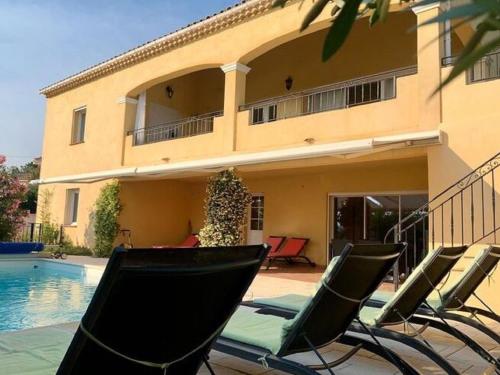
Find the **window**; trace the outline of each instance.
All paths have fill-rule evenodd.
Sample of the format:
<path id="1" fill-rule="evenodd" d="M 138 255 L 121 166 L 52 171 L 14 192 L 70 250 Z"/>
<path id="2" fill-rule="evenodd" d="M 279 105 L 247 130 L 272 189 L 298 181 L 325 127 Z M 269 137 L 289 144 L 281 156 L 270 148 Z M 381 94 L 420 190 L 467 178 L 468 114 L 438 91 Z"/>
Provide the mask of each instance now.
<path id="1" fill-rule="evenodd" d="M 263 230 L 264 210 L 264 195 L 252 196 L 251 206 L 250 219 L 250 230 L 254 230 L 261 231 Z"/>
<path id="2" fill-rule="evenodd" d="M 278 105 L 274 104 L 273 105 L 269 105 L 261 107 L 256 107 L 252 109 L 252 116 L 251 123 L 254 124 L 263 124 L 261 123 L 276 121 L 277 119 L 277 106 Z"/>
<path id="3" fill-rule="evenodd" d="M 427 203 L 427 195 L 423 194 L 400 195 L 396 194 L 394 195 L 373 195 L 346 197 L 333 197 L 333 205 L 332 220 L 334 225 L 332 234 L 335 239 L 345 239 L 357 243 L 382 243 L 387 232 L 404 217 L 420 207 Z"/>
<path id="4" fill-rule="evenodd" d="M 85 134 L 86 114 L 86 108 L 79 108 L 81 109 L 74 110 L 73 117 L 71 144 L 76 144 L 83 143 Z"/>
<path id="5" fill-rule="evenodd" d="M 348 95 L 347 102 L 349 106 L 351 106 L 380 100 L 381 96 L 380 93 L 381 81 L 375 81 L 377 82 L 372 82 L 358 85 L 349 87 L 348 90 Z"/>
<path id="6" fill-rule="evenodd" d="M 469 76 L 468 78 L 469 82 L 475 82 L 492 79 L 500 77 L 500 52 L 495 52 L 484 57 L 475 63 L 472 68 L 469 69 Z"/>
<path id="7" fill-rule="evenodd" d="M 78 213 L 79 197 L 79 189 L 68 189 L 66 196 L 66 216 L 65 225 L 75 225 L 77 222 Z"/>

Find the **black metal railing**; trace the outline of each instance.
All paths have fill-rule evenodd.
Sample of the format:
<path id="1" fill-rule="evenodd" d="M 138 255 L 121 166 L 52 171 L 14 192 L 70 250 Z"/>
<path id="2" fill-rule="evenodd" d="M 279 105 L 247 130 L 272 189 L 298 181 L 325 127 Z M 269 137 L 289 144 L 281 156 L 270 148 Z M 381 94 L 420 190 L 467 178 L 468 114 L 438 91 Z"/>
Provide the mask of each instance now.
<path id="1" fill-rule="evenodd" d="M 52 224 L 32 223 L 27 223 L 22 225 L 17 229 L 16 234 L 13 239 L 13 242 L 36 242 L 43 243 L 46 245 L 57 245 L 62 243 L 64 236 L 64 227 L 61 225 Z"/>
<path id="2" fill-rule="evenodd" d="M 215 112 L 187 118 L 147 127 L 143 129 L 138 129 L 128 133 L 133 135 L 133 146 L 153 143 L 194 136 L 213 132 L 214 118 L 223 115 L 222 111 Z"/>
<path id="3" fill-rule="evenodd" d="M 497 233 L 500 229 L 500 213 L 497 206 L 498 194 L 496 186 L 500 186 L 496 170 L 500 164 L 500 151 L 466 176 L 440 193 L 427 203 L 401 220 L 386 233 L 384 241 L 403 241 L 408 243 L 408 248 L 394 271 L 394 282 L 397 289 L 401 279 L 406 278 L 421 261 L 429 250 L 441 246 L 473 245 L 484 240 L 495 243 L 497 242 Z"/>
<path id="4" fill-rule="evenodd" d="M 288 95 L 263 100 L 241 106 L 240 111 L 250 110 L 250 125 L 255 125 L 322 112 L 340 109 L 392 99 L 396 97 L 396 79 L 400 77 L 417 73 L 417 66 L 404 68 L 336 83 Z"/>
<path id="5" fill-rule="evenodd" d="M 488 54 L 476 62 L 472 67 L 468 69 L 466 76 L 467 82 L 468 84 L 500 78 L 500 51 L 495 51 L 495 52 Z M 442 58 L 442 67 L 451 66 L 455 64 L 457 57 L 455 56 L 450 56 Z"/>

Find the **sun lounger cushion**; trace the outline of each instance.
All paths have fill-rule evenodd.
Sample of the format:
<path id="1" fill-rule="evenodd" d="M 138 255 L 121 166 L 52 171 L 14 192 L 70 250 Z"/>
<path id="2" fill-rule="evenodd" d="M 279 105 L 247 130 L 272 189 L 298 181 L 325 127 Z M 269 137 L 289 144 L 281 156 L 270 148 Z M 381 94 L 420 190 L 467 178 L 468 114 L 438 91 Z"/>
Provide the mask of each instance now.
<path id="1" fill-rule="evenodd" d="M 365 306 L 361 309 L 359 316 L 360 320 L 364 323 L 371 326 L 375 326 L 377 322 L 377 319 L 380 313 L 381 309 L 381 308 Z"/>
<path id="2" fill-rule="evenodd" d="M 315 303 L 315 298 L 320 298 L 315 295 L 313 296 L 303 296 L 303 302 L 296 316 L 292 319 L 288 320 L 284 318 L 270 315 L 259 314 L 246 307 L 240 307 L 233 315 L 222 334 L 223 337 L 267 349 L 274 354 L 277 354 L 290 333 L 293 332 L 295 324 L 300 321 L 302 315 L 307 313 L 309 306 Z M 328 282 L 338 261 L 339 257 L 334 257 L 322 276 L 322 280 Z M 318 289 L 321 285 L 321 281 L 317 285 Z M 296 298 L 297 302 L 301 298 Z"/>
<path id="3" fill-rule="evenodd" d="M 223 337 L 262 348 L 267 349 L 274 354 L 278 353 L 286 337 L 284 327 L 288 321 L 284 318 L 271 315 L 258 314 L 247 308 L 240 307 L 233 315 L 229 322 L 226 326 L 222 334 Z"/>
<path id="4" fill-rule="evenodd" d="M 291 294 L 287 294 L 289 295 L 285 295 L 273 298 L 266 298 L 254 299 L 253 303 L 266 305 L 289 310 L 294 311 L 300 311 L 309 300 L 311 298 L 305 295 Z"/>
<path id="5" fill-rule="evenodd" d="M 339 258 L 340 257 L 334 257 L 324 272 L 320 281 L 316 285 L 313 291 L 308 295 L 290 294 L 272 298 L 258 298 L 253 300 L 257 304 L 261 304 L 289 310 L 294 311 L 301 311 L 307 303 L 309 303 L 312 297 L 314 296 L 321 286 L 323 281 L 327 282 Z"/>

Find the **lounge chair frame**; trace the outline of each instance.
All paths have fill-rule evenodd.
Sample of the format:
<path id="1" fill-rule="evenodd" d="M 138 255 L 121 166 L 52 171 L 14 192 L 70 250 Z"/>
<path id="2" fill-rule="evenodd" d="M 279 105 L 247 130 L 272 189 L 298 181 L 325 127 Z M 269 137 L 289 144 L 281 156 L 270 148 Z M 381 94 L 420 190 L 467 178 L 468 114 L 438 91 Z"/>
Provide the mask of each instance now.
<path id="1" fill-rule="evenodd" d="M 497 369 L 500 369 L 500 362 L 478 343 L 469 336 L 449 325 L 440 311 L 437 311 L 429 304 L 424 299 L 421 306 L 416 309 L 415 313 L 407 316 L 402 316 L 400 321 L 387 324 L 387 325 L 401 323 L 409 326 L 413 331 L 414 335 L 420 338 L 426 346 L 432 349 L 431 345 L 424 340 L 421 334 L 426 328 L 431 327 L 442 331 L 456 338 L 461 341 L 485 360 L 491 364 L 495 365 Z M 444 369 L 448 366 L 446 361 L 443 362 L 435 353 L 431 355 L 426 349 L 417 343 L 414 338 L 405 338 L 398 334 L 389 333 L 379 327 L 371 327 L 375 334 L 385 338 L 391 338 L 390 335 L 396 340 L 404 342 L 425 354 Z M 433 284 L 424 271 L 422 281 L 426 281 L 434 291 L 438 288 Z M 375 306 L 371 300 L 366 305 L 374 307 L 381 307 L 386 304 L 382 302 Z M 415 328 L 411 323 L 423 325 L 420 330 Z M 460 320 L 465 321 L 471 320 L 463 316 Z M 360 332 L 359 327 L 352 327 L 356 332 Z M 451 271 L 451 267 L 443 277 L 444 279 Z M 454 255 L 457 260 L 462 255 Z M 483 331 L 487 327 L 482 327 Z"/>
<path id="2" fill-rule="evenodd" d="M 383 327 L 390 325 L 394 325 L 402 323 L 407 324 L 411 324 L 410 319 L 414 314 L 421 302 L 419 300 L 413 301 L 405 293 L 398 296 L 395 300 L 391 301 L 392 307 L 388 308 L 381 318 L 381 322 L 374 326 L 368 326 L 359 319 L 356 319 L 351 325 L 348 332 L 344 336 L 349 338 L 350 342 L 356 345 L 360 343 L 360 338 L 356 337 L 350 337 L 349 331 L 363 334 L 367 334 L 384 350 L 389 350 L 386 346 L 377 341 L 377 337 L 393 340 L 404 344 L 418 351 L 426 356 L 443 369 L 450 374 L 458 375 L 459 373 L 449 362 L 433 349 L 431 345 L 422 338 L 421 331 L 413 329 L 416 337 L 387 329 Z M 467 247 L 464 246 L 455 248 L 439 248 L 430 255 L 428 266 L 434 265 L 435 279 L 442 280 L 451 270 L 453 266 L 462 256 L 465 252 Z M 423 294 L 418 298 L 427 298 L 423 295 L 429 293 L 435 288 L 425 271 L 422 269 L 418 279 L 411 284 L 415 286 L 426 280 L 430 284 L 419 293 Z M 399 306 L 404 307 L 404 303 L 405 297 L 411 306 L 406 306 L 407 311 L 403 312 L 404 316 L 398 311 Z M 446 263 L 437 267 L 435 263 L 439 257 Z M 495 363 L 481 349 L 478 354 L 484 354 L 490 363 Z M 381 305 L 372 307 L 382 307 L 386 303 L 382 303 Z M 262 306 L 271 307 L 269 305 L 259 304 Z"/>
<path id="3" fill-rule="evenodd" d="M 317 370 L 326 370 L 333 375 L 332 368 L 344 362 L 353 356 L 359 349 L 364 349 L 374 353 L 389 361 L 405 374 L 416 375 L 420 374 L 412 366 L 391 350 L 382 346 L 376 338 L 372 336 L 374 342 L 342 333 L 333 339 L 318 346 L 313 343 L 304 330 L 308 318 L 308 314 L 306 318 L 302 315 L 300 329 L 289 335 L 276 355 L 265 349 L 242 343 L 223 337 L 219 338 L 214 345 L 214 349 L 257 363 L 261 363 L 265 367 L 269 367 L 295 374 L 318 374 Z M 353 349 L 340 358 L 328 363 L 317 349 L 327 345 L 337 342 L 354 346 Z M 321 363 L 317 365 L 305 365 L 288 360 L 283 357 L 299 352 L 304 352 L 306 347 L 316 355 Z M 294 317 L 298 312 L 285 309 L 265 306 L 256 313 L 267 314 L 285 317 Z M 332 293 L 346 303 L 355 303 L 360 307 L 373 291 L 361 299 L 357 299 L 342 295 L 323 283 L 326 293 Z M 364 259 L 390 259 L 396 261 L 406 245 L 401 244 L 398 248 L 400 251 L 385 258 L 381 256 L 374 256 L 352 255 L 353 258 Z M 342 253 L 346 258 L 347 252 L 353 248 L 350 243 Z M 246 303 L 245 305 L 259 308 L 259 304 Z M 380 276 L 381 282 L 388 268 Z M 336 270 L 338 275 L 341 270 Z M 301 346 L 296 342 L 302 342 Z M 335 278 L 332 283 L 335 285 Z"/>
<path id="4" fill-rule="evenodd" d="M 58 370 L 58 374 L 85 374 L 92 370 L 82 368 L 82 364 L 93 366 L 88 360 L 93 354 L 106 355 L 108 360 L 99 363 L 100 370 L 107 373 L 111 371 L 113 366 L 120 366 L 122 370 L 116 369 L 117 373 L 121 372 L 130 373 L 149 373 L 180 374 L 194 374 L 203 361 L 212 375 L 214 373 L 207 360 L 211 344 L 222 330 L 263 263 L 268 251 L 267 246 L 240 246 L 231 248 L 206 248 L 202 250 L 177 248 L 160 250 L 156 249 L 138 249 L 129 252 L 121 247 L 114 251 L 89 307 Z M 135 351 L 143 354 L 135 354 L 132 349 L 118 349 L 111 339 L 114 326 L 110 332 L 106 325 L 112 317 L 112 310 L 105 311 L 106 307 L 119 305 L 126 297 L 124 286 L 130 286 L 132 281 L 143 280 L 160 280 L 159 277 L 164 277 L 164 282 L 173 280 L 178 283 L 182 283 L 185 277 L 205 277 L 210 281 L 222 276 L 236 281 L 236 275 L 240 276 L 231 291 L 217 297 L 221 301 L 230 297 L 231 305 L 221 306 L 220 311 L 226 315 L 218 317 L 212 314 L 206 322 L 211 322 L 211 326 L 206 326 L 196 342 L 184 341 L 179 348 L 179 352 L 168 357 L 160 350 L 155 353 L 146 353 L 142 348 Z M 157 303 L 158 308 L 165 308 L 161 296 Z M 156 360 L 151 361 L 139 357 L 150 357 L 156 356 Z M 142 290 L 135 289 L 134 296 L 140 296 Z M 170 332 L 171 327 L 162 327 L 162 332 Z M 135 333 L 140 332 L 142 328 L 136 326 Z M 163 336 L 156 334 L 157 341 Z M 147 300 L 155 300 L 146 295 Z M 138 335 L 144 340 L 144 334 Z M 156 288 L 155 293 L 160 289 Z"/>
<path id="5" fill-rule="evenodd" d="M 478 315 L 485 316 L 498 322 L 500 321 L 498 316 L 476 293 L 471 287 L 475 287 L 468 282 L 475 279 L 473 283 L 477 287 L 483 280 L 491 275 L 498 265 L 498 260 L 489 264 L 485 264 L 489 257 L 500 259 L 500 253 L 493 252 L 498 249 L 490 246 L 481 253 L 478 259 L 474 259 L 474 263 L 471 267 L 451 290 L 450 294 L 443 302 L 442 308 L 434 308 L 429 303 L 425 302 L 420 306 L 415 315 L 410 318 L 410 322 L 433 327 L 453 336 L 463 342 L 491 363 L 498 365 L 498 360 L 492 356 L 479 344 L 467 335 L 449 325 L 446 320 L 456 321 L 474 328 L 493 339 L 496 343 L 500 343 L 500 336 L 492 330 L 480 319 Z M 468 306 L 456 295 L 465 292 L 465 301 L 471 296 L 475 296 L 488 310 L 484 310 Z M 366 305 L 380 307 L 384 305 L 383 301 L 369 300 Z M 471 316 L 469 317 L 458 314 L 452 311 L 468 312 Z M 471 289 L 469 291 L 461 288 Z M 441 293 L 436 289 L 441 297 Z M 453 306 L 451 309 L 447 306 Z"/>

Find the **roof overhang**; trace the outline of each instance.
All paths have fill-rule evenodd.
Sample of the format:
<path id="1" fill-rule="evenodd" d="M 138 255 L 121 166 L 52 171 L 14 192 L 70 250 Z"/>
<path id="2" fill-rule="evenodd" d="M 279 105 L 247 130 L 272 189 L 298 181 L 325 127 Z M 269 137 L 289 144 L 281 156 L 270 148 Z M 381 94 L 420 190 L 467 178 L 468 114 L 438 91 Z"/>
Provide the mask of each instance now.
<path id="1" fill-rule="evenodd" d="M 436 145 L 441 144 L 441 134 L 439 130 L 413 133 L 407 133 L 396 135 L 313 145 L 250 153 L 239 153 L 226 156 L 171 163 L 159 165 L 131 167 L 81 174 L 46 178 L 32 181 L 31 184 L 77 183 L 88 183 L 115 178 L 149 177 L 160 176 L 169 176 L 189 172 L 212 172 L 227 168 L 268 163 L 325 157 L 351 158 L 377 152 L 412 147 Z"/>

